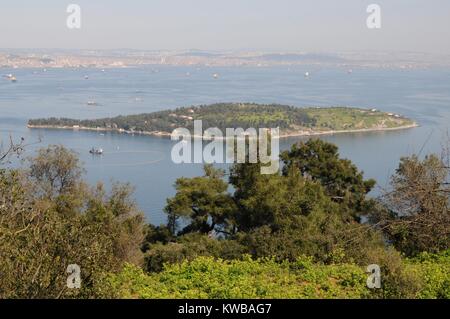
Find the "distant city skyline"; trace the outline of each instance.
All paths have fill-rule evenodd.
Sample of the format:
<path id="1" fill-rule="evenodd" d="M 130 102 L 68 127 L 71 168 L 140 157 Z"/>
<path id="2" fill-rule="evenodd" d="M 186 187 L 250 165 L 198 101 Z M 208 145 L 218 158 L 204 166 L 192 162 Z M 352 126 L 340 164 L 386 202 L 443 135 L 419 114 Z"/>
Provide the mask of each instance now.
<path id="1" fill-rule="evenodd" d="M 287 52 L 292 51 L 314 52 L 369 51 L 420 52 L 450 54 L 450 0 L 427 1 L 423 0 L 348 0 L 344 1 L 326 0 L 307 1 L 301 0 L 229 0 L 225 2 L 206 0 L 155 0 L 151 1 L 137 0 L 126 2 L 115 0 L 71 0 L 67 1 L 53 0 L 30 1 L 24 0 L 2 0 L 0 8 L 2 15 L 0 22 L 0 48 L 46 48 L 96 50 L 125 49 L 148 50 L 185 50 L 194 49 L 210 51 L 229 51 L 250 50 Z M 367 29 L 366 20 L 369 15 L 366 11 L 367 6 L 373 2 L 381 6 L 382 29 Z M 71 2 L 81 7 L 81 29 L 69 29 L 66 25 L 68 14 L 65 9 Z"/>

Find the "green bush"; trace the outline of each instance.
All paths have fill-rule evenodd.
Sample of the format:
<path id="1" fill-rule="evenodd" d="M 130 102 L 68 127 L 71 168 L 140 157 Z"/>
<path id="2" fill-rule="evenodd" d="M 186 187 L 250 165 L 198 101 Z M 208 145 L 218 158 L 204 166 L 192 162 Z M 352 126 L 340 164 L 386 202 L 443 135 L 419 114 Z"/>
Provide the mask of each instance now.
<path id="1" fill-rule="evenodd" d="M 115 291 L 123 298 L 253 298 L 364 298 L 369 296 L 370 292 L 365 286 L 366 274 L 359 266 L 347 264 L 327 266 L 314 264 L 308 259 L 300 259 L 292 263 L 278 263 L 272 259 L 265 259 L 253 260 L 249 258 L 242 260 L 225 261 L 208 257 L 200 257 L 190 262 L 185 261 L 180 264 L 165 265 L 164 271 L 147 275 L 140 269 L 131 265 L 127 265 L 122 272 L 111 277 L 111 283 Z"/>
<path id="2" fill-rule="evenodd" d="M 254 260 L 248 256 L 241 260 L 226 261 L 209 257 L 199 257 L 191 261 L 184 261 L 178 264 L 166 264 L 162 272 L 147 274 L 138 267 L 127 264 L 122 272 L 109 276 L 109 283 L 120 298 L 198 298 L 213 299 L 218 298 L 233 299 L 238 298 L 265 299 L 275 298 L 294 299 L 373 298 L 450 298 L 450 251 L 437 255 L 422 255 L 415 259 L 391 261 L 394 265 L 382 266 L 382 278 L 383 288 L 379 290 L 371 290 L 366 287 L 367 275 L 364 268 L 355 264 L 344 263 L 327 265 L 313 262 L 313 258 L 305 257 L 298 258 L 295 262 L 277 262 L 273 259 L 266 258 Z M 384 278 L 386 266 L 391 268 Z M 390 255 L 390 260 L 397 260 Z"/>
<path id="3" fill-rule="evenodd" d="M 422 288 L 416 297 L 430 299 L 435 298 L 446 299 L 450 299 L 450 249 L 439 254 L 422 253 L 416 258 L 408 260 L 406 267 L 408 271 L 416 273 L 420 279 Z"/>

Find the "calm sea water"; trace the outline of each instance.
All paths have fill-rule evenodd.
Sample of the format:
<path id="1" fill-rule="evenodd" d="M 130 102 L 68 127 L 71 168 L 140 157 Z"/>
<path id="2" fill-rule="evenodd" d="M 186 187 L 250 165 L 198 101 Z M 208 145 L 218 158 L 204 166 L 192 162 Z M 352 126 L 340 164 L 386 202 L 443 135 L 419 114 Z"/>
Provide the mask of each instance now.
<path id="1" fill-rule="evenodd" d="M 166 199 L 174 194 L 173 184 L 178 177 L 184 176 L 189 177 L 201 174 L 203 168 L 198 164 L 177 165 L 171 162 L 170 153 L 173 142 L 168 139 L 145 136 L 50 130 L 30 130 L 25 127 L 29 118 L 54 116 L 58 117 L 91 118 L 148 112 L 184 106 L 222 102 L 242 102 L 279 103 L 300 106 L 325 106 L 342 105 L 366 107 L 403 114 L 419 122 L 419 128 L 402 131 L 349 134 L 323 137 L 339 146 L 341 155 L 352 160 L 364 171 L 366 176 L 377 179 L 379 189 L 387 185 L 389 175 L 394 171 L 401 157 L 422 150 L 422 154 L 439 151 L 450 123 L 450 69 L 409 70 L 354 69 L 352 74 L 346 74 L 348 70 L 298 67 L 248 68 L 164 67 L 156 67 L 99 70 L 95 69 L 50 69 L 46 71 L 30 69 L 0 69 L 1 74 L 13 73 L 19 79 L 16 84 L 0 78 L 0 139 L 4 141 L 11 135 L 18 138 L 23 136 L 29 144 L 40 139 L 41 143 L 28 147 L 29 155 L 37 148 L 52 144 L 62 144 L 78 152 L 87 170 L 87 178 L 91 183 L 117 181 L 128 182 L 135 186 L 135 197 L 150 222 L 156 224 L 166 222 L 163 210 Z M 104 148 L 105 154 L 100 157 L 91 156 L 87 151 L 94 146 Z M 299 138 L 292 138 L 281 142 L 282 149 L 289 147 Z M 85 103 L 91 100 L 98 102 L 98 106 L 89 106 Z M 307 71 L 311 73 L 307 80 L 303 75 Z M 213 73 L 219 73 L 219 79 L 213 79 Z"/>

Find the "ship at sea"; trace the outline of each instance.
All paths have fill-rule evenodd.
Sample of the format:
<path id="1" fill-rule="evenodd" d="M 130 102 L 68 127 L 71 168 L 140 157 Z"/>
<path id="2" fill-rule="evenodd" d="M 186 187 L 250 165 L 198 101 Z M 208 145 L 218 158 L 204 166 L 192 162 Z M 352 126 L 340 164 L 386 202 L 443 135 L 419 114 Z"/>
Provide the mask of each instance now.
<path id="1" fill-rule="evenodd" d="M 17 82 L 17 78 L 12 74 L 6 74 L 8 75 L 4 75 L 4 77 L 14 83 L 15 82 Z"/>
<path id="2" fill-rule="evenodd" d="M 96 148 L 92 147 L 90 151 L 88 152 L 94 155 L 102 155 L 103 153 L 103 149 L 101 148 Z"/>

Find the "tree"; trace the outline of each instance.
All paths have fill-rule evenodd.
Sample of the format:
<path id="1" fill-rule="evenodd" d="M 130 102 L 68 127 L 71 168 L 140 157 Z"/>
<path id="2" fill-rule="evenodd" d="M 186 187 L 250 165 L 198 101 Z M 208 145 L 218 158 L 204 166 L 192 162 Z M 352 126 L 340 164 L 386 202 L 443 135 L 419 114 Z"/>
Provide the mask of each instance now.
<path id="1" fill-rule="evenodd" d="M 234 209 L 232 200 L 227 192 L 228 184 L 223 180 L 224 172 L 207 165 L 205 168 L 205 175 L 201 177 L 189 178 L 179 178 L 176 182 L 175 187 L 177 192 L 174 197 L 167 200 L 167 205 L 165 209 L 168 214 L 169 224 L 172 233 L 176 233 L 177 224 L 178 220 L 183 217 L 189 224 L 182 229 L 181 234 L 192 232 L 198 232 L 206 234 L 212 231 L 228 233 L 229 220 Z"/>
<path id="2" fill-rule="evenodd" d="M 143 237 L 143 218 L 130 197 L 130 188 L 126 185 L 115 185 L 109 195 L 105 193 L 101 184 L 94 189 L 87 186 L 80 177 L 80 168 L 77 161 L 69 151 L 61 147 L 51 147 L 39 151 L 37 156 L 29 161 L 31 169 L 0 169 L 0 298 L 72 298 L 113 297 L 115 292 L 109 290 L 105 277 L 109 272 L 118 271 L 126 261 L 140 265 L 142 258 L 140 248 Z M 81 269 L 81 289 L 68 289 L 66 268 L 70 264 L 78 264 Z"/>
<path id="3" fill-rule="evenodd" d="M 270 176 L 265 176 L 260 174 L 261 163 L 247 163 L 233 165 L 230 170 L 229 183 L 233 186 L 234 190 L 233 199 L 237 208 L 235 216 L 235 225 L 239 231 L 245 232 L 257 227 L 273 222 L 272 212 L 264 208 L 263 211 L 255 211 L 254 207 L 250 207 L 251 203 L 248 199 L 251 198 L 260 185 L 268 186 L 269 184 Z"/>
<path id="4" fill-rule="evenodd" d="M 381 228 L 395 247 L 407 255 L 412 256 L 424 251 L 435 252 L 450 248 L 450 189 L 446 179 L 448 175 L 448 168 L 442 159 L 435 155 L 430 155 L 421 160 L 415 155 L 410 157 L 402 158 L 398 168 L 391 179 L 392 190 L 382 196 L 381 203 L 385 209 L 372 216 L 373 221 Z"/>
<path id="5" fill-rule="evenodd" d="M 239 196 L 236 202 L 239 208 L 236 214 L 236 225 L 241 232 L 237 234 L 241 244 L 248 248 L 249 253 L 255 257 L 276 257 L 278 261 L 287 260 L 293 260 L 302 255 L 312 256 L 321 261 L 326 262 L 332 262 L 338 253 L 347 260 L 355 259 L 362 260 L 365 256 L 365 251 L 382 245 L 380 236 L 367 225 L 362 225 L 355 221 L 346 207 L 333 201 L 319 182 L 304 178 L 297 169 L 292 169 L 285 175 L 259 175 L 257 169 L 253 175 L 251 167 L 249 170 L 243 169 L 234 170 L 233 181 L 240 185 L 247 185 L 244 191 L 236 190 Z M 245 182 L 249 175 L 252 179 L 251 183 Z M 237 174 L 238 171 L 244 175 Z"/>
<path id="6" fill-rule="evenodd" d="M 292 146 L 290 151 L 285 151 L 280 155 L 284 163 L 283 172 L 284 175 L 288 174 L 290 169 L 295 168 L 299 170 L 303 176 L 320 182 L 324 187 L 327 193 L 334 201 L 345 205 L 353 211 L 354 218 L 358 221 L 360 216 L 368 214 L 374 208 L 374 201 L 366 199 L 366 195 L 372 190 L 376 182 L 372 179 L 364 180 L 363 175 L 352 162 L 346 159 L 340 159 L 337 146 L 319 139 L 311 139 L 306 142 L 299 143 Z"/>
<path id="7" fill-rule="evenodd" d="M 76 296 L 99 296 L 94 288 L 96 279 L 100 279 L 102 271 L 110 268 L 113 261 L 111 249 L 111 239 L 101 232 L 101 224 L 86 224 L 81 215 L 63 216 L 54 210 L 50 203 L 35 200 L 33 196 L 33 190 L 20 173 L 16 171 L 2 173 L 0 191 L 2 204 L 0 210 L 0 236 L 1 240 L 0 259 L 0 298 L 56 298 Z M 67 276 L 66 267 L 70 264 L 77 264 L 81 266 L 82 272 L 82 290 L 69 290 L 66 285 Z"/>
<path id="8" fill-rule="evenodd" d="M 50 198 L 54 198 L 56 195 L 67 194 L 75 191 L 75 187 L 78 186 L 84 171 L 81 167 L 77 155 L 72 151 L 67 149 L 61 145 L 51 145 L 46 148 L 40 149 L 35 157 L 29 158 L 30 167 L 29 174 L 30 178 L 35 181 L 38 188 L 37 191 Z"/>
<path id="9" fill-rule="evenodd" d="M 19 142 L 14 142 L 12 137 L 10 136 L 8 143 L 9 144 L 5 147 L 2 142 L 0 146 L 0 164 L 1 164 L 8 160 L 11 156 L 15 155 L 20 156 L 24 150 L 25 146 L 25 142 L 24 144 L 25 139 L 22 137 Z"/>
<path id="10" fill-rule="evenodd" d="M 335 145 L 315 143 L 311 148 L 322 154 L 316 164 L 316 168 L 312 170 L 319 178 L 314 178 L 294 165 L 299 161 L 305 166 L 310 159 L 298 158 L 296 154 L 288 154 L 293 164 L 284 166 L 283 174 L 266 175 L 261 173 L 261 163 L 245 163 L 233 165 L 230 170 L 228 185 L 222 179 L 223 173 L 208 167 L 204 177 L 200 177 L 179 179 L 176 184 L 177 192 L 174 198 L 168 200 L 166 210 L 169 214 L 169 228 L 173 227 L 173 222 L 183 217 L 188 225 L 177 235 L 183 235 L 191 232 L 208 233 L 218 225 L 227 240 L 235 240 L 255 257 L 275 257 L 279 260 L 287 259 L 292 260 L 303 254 L 313 256 L 318 260 L 329 262 L 336 259 L 337 254 L 348 259 L 364 259 L 365 253 L 360 251 L 362 247 L 369 249 L 383 245 L 380 234 L 368 225 L 361 225 L 355 217 L 359 214 L 358 210 L 366 201 L 365 196 L 371 182 L 366 182 L 351 162 L 339 159 Z M 322 167 L 322 160 L 335 158 L 331 162 L 333 169 L 338 170 L 342 168 L 348 171 L 331 173 L 327 176 L 326 167 Z M 345 200 L 331 196 L 330 191 L 335 193 L 345 186 Z M 228 186 L 233 187 L 233 194 L 226 193 Z M 334 184 L 333 175 L 342 179 Z M 326 179 L 331 182 L 324 185 Z M 356 205 L 356 198 L 361 202 Z M 309 152 L 302 148 L 302 152 Z M 165 250 L 164 255 L 169 255 Z"/>
<path id="11" fill-rule="evenodd" d="M 83 213 L 88 223 L 99 223 L 103 226 L 101 231 L 112 238 L 112 250 L 115 257 L 119 260 L 133 263 L 140 266 L 143 262 L 143 256 L 140 248 L 144 240 L 145 234 L 144 230 L 145 224 L 145 219 L 132 197 L 133 189 L 129 184 L 113 183 L 109 193 L 106 192 L 102 183 L 98 183 L 95 189 L 89 191 L 90 195 L 85 194 L 87 201 L 85 205 L 86 209 Z"/>

